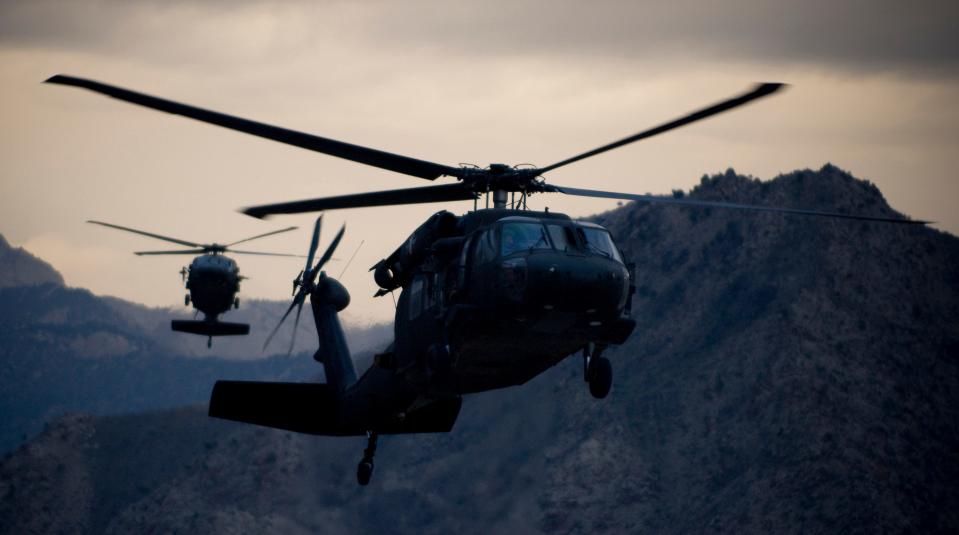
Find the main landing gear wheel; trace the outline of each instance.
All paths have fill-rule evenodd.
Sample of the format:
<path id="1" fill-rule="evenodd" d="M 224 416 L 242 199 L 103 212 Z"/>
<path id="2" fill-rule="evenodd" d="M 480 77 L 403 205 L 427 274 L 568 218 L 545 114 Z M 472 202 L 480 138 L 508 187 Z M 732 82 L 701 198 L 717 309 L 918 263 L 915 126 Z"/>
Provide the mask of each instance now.
<path id="1" fill-rule="evenodd" d="M 593 357 L 590 362 L 587 373 L 587 379 L 591 395 L 597 399 L 602 399 L 606 397 L 611 389 L 612 379 L 612 369 L 610 361 L 604 357 Z"/>
<path id="2" fill-rule="evenodd" d="M 609 360 L 601 356 L 602 352 L 606 349 L 606 345 L 598 345 L 590 343 L 583 348 L 584 372 L 584 379 L 588 384 L 591 395 L 597 399 L 602 399 L 606 397 L 610 390 L 612 382 L 612 368 Z"/>
<path id="3" fill-rule="evenodd" d="M 373 457 L 374 457 L 378 439 L 378 435 L 373 431 L 368 434 L 368 443 L 367 447 L 364 451 L 364 455 L 357 467 L 357 480 L 360 486 L 366 486 L 371 479 L 374 467 Z"/>
<path id="4" fill-rule="evenodd" d="M 357 480 L 360 485 L 365 486 L 369 483 L 373 472 L 374 466 L 372 460 L 368 461 L 364 460 L 358 464 L 357 471 Z"/>

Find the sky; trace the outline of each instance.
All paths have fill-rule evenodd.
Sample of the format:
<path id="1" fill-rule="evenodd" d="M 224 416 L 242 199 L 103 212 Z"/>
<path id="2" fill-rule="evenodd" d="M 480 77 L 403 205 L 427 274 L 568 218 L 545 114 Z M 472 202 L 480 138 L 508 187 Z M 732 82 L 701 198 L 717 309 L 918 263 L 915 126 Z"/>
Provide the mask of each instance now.
<path id="1" fill-rule="evenodd" d="M 830 162 L 878 185 L 894 209 L 956 235 L 959 230 L 956 171 L 959 167 L 959 2 L 786 1 L 510 1 L 458 2 L 143 0 L 3 1 L 0 10 L 0 234 L 53 264 L 71 285 L 153 306 L 182 306 L 184 292 L 178 271 L 191 257 L 136 257 L 131 251 L 164 249 L 165 243 L 83 223 L 92 218 L 197 242 L 228 242 L 295 224 L 300 230 L 247 244 L 248 249 L 305 254 L 314 215 L 280 216 L 264 223 L 236 212 L 244 206 L 331 195 L 429 185 L 424 181 L 131 105 L 79 89 L 40 83 L 57 72 L 85 77 L 219 111 L 444 164 L 532 163 L 542 167 L 745 91 L 758 81 L 790 83 L 789 90 L 702 122 L 558 169 L 547 176 L 549 183 L 640 193 L 663 193 L 695 186 L 702 175 L 732 169 L 761 179 Z M 325 215 L 323 247 L 344 222 L 348 230 L 329 272 L 341 279 L 354 296 L 347 318 L 384 322 L 394 315 L 390 297 L 372 298 L 376 288 L 367 269 L 394 250 L 425 218 L 442 208 L 465 213 L 472 203 L 336 210 Z M 245 280 L 240 297 L 286 299 L 302 260 L 237 256 Z M 582 216 L 614 208 L 617 201 L 541 195 L 532 198 L 530 206 Z"/>

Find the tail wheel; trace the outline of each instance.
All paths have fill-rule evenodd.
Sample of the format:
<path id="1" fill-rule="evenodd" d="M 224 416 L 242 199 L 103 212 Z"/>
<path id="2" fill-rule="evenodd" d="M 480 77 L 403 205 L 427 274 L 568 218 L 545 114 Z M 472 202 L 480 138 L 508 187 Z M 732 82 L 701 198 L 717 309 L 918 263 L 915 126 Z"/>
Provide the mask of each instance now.
<path id="1" fill-rule="evenodd" d="M 239 307 L 239 302 L 240 302 L 238 297 L 235 297 L 233 305 L 234 305 L 234 309 L 238 309 Z"/>
<path id="2" fill-rule="evenodd" d="M 189 306 L 191 301 L 190 295 L 188 294 L 186 294 L 184 298 L 184 306 Z"/>
<path id="3" fill-rule="evenodd" d="M 612 381 L 612 369 L 610 361 L 604 357 L 595 357 L 590 360 L 587 378 L 590 394 L 597 399 L 602 399 L 606 397 L 611 389 Z"/>

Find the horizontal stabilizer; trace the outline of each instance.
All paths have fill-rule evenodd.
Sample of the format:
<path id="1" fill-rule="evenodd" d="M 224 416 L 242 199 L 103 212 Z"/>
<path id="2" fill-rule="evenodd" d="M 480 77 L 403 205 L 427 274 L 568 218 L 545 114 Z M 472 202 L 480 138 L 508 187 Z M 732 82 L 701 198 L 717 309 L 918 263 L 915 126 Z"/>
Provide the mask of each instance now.
<path id="1" fill-rule="evenodd" d="M 363 436 L 369 431 L 375 431 L 381 434 L 396 434 L 446 432 L 451 430 L 458 416 L 461 405 L 461 397 L 439 400 L 407 413 L 400 419 L 393 417 L 372 420 L 360 414 L 369 414 L 359 407 L 353 407 L 347 402 L 340 404 L 334 390 L 327 384 L 233 381 L 217 381 L 212 392 L 208 416 L 314 435 L 345 436 Z"/>
<path id="2" fill-rule="evenodd" d="M 249 334 L 249 324 L 218 322 L 178 320 L 171 320 L 171 329 L 174 331 L 183 332 L 207 336 L 245 335 Z"/>
<path id="3" fill-rule="evenodd" d="M 232 381 L 216 381 L 212 392 L 209 408 L 209 416 L 303 433 L 322 435 L 329 434 L 341 434 L 335 432 L 336 401 L 334 392 L 326 384 Z"/>

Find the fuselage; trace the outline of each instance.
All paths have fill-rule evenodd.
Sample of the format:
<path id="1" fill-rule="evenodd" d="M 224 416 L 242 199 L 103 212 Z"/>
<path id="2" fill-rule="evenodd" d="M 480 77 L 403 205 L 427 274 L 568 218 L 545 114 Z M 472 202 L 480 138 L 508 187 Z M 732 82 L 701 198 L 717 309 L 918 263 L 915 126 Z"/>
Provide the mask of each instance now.
<path id="1" fill-rule="evenodd" d="M 631 290 L 630 274 L 607 230 L 595 223 L 574 221 L 562 214 L 506 210 L 480 210 L 457 219 L 455 227 L 446 222 L 446 236 L 434 236 L 429 254 L 416 256 L 417 267 L 406 275 L 397 304 L 393 358 L 405 380 L 432 396 L 456 395 L 522 384 L 589 344 L 604 346 L 623 343 L 635 325 L 628 315 L 628 303 Z M 423 239 L 415 233 L 405 246 L 411 252 L 411 242 Z M 394 273 L 402 273 L 405 266 L 394 264 Z"/>
<path id="2" fill-rule="evenodd" d="M 207 254 L 194 258 L 190 265 L 186 285 L 190 293 L 191 302 L 196 309 L 202 312 L 211 320 L 220 314 L 230 309 L 234 304 L 235 296 L 239 289 L 240 278 L 239 269 L 235 261 L 220 254 Z"/>

